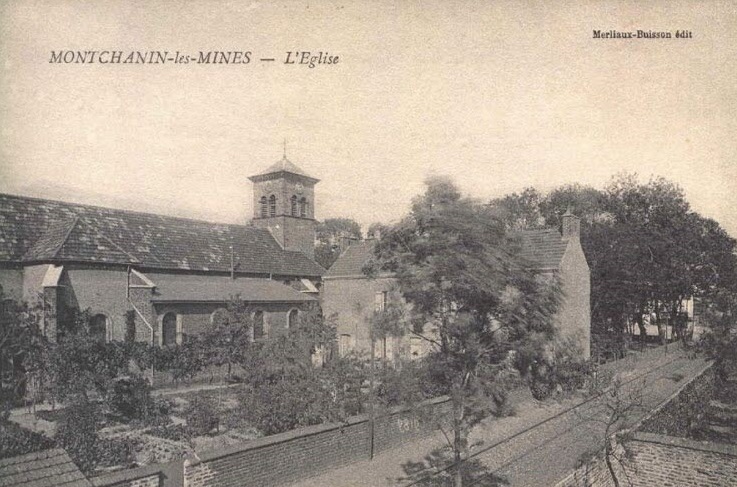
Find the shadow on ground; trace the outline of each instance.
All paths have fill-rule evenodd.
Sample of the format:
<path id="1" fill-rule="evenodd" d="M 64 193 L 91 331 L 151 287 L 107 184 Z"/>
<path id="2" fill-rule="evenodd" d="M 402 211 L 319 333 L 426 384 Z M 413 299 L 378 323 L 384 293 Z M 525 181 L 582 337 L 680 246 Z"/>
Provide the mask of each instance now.
<path id="1" fill-rule="evenodd" d="M 455 471 L 452 465 L 453 453 L 450 447 L 445 446 L 432 451 L 421 460 L 416 462 L 408 461 L 402 465 L 405 476 L 395 479 L 395 485 L 400 486 L 435 487 L 452 487 Z M 483 465 L 478 459 L 472 458 L 463 463 L 463 487 L 499 487 L 508 485 L 508 481 L 503 477 L 496 475 Z"/>

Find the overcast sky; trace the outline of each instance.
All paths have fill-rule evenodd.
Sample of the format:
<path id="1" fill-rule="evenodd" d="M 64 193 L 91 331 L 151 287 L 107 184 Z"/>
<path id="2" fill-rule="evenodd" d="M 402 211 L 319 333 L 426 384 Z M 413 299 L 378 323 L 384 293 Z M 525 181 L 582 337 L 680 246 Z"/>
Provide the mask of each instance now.
<path id="1" fill-rule="evenodd" d="M 618 171 L 665 176 L 681 185 L 696 211 L 716 219 L 737 237 L 737 6 L 734 2 L 577 2 L 575 7 L 553 2 L 314 2 L 55 2 L 4 2 L 0 8 L 0 191 L 228 222 L 244 222 L 251 213 L 251 182 L 246 178 L 281 158 L 283 138 L 288 139 L 288 157 L 317 179 L 317 218 L 348 216 L 364 224 L 399 219 L 429 174 L 451 175 L 465 193 L 485 199 L 533 186 L 543 190 L 574 181 L 601 187 Z M 242 51 L 253 51 L 249 65 L 191 65 L 49 64 L 51 50 L 89 50 Z M 593 39 L 593 30 L 691 30 L 693 39 Z M 286 52 L 307 50 L 341 56 L 338 64 L 313 68 L 283 64 Z M 260 57 L 276 57 L 276 62 L 258 62 Z"/>

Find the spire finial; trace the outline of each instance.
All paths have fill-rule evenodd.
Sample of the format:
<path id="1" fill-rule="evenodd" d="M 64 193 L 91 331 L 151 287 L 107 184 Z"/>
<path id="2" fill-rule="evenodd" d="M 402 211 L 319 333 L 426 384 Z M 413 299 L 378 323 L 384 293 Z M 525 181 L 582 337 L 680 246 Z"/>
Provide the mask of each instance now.
<path id="1" fill-rule="evenodd" d="M 287 158 L 286 154 L 287 142 L 286 136 L 283 141 L 283 158 L 285 159 Z"/>

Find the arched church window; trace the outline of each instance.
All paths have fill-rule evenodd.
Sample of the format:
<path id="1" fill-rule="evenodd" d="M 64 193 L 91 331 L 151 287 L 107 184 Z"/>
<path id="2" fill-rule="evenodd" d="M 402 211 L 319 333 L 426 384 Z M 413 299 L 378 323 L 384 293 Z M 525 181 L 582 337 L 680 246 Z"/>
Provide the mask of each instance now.
<path id="1" fill-rule="evenodd" d="M 269 199 L 269 216 L 271 217 L 275 217 L 276 215 L 276 197 L 275 195 L 271 195 Z"/>
<path id="2" fill-rule="evenodd" d="M 171 346 L 176 345 L 177 327 L 177 318 L 176 313 L 170 312 L 164 315 L 162 322 L 162 346 Z"/>
<path id="3" fill-rule="evenodd" d="M 264 313 L 261 309 L 254 312 L 253 319 L 253 334 L 254 340 L 261 340 L 264 336 Z"/>
<path id="4" fill-rule="evenodd" d="M 291 200 L 291 215 L 293 216 L 297 216 L 298 212 L 298 203 L 297 196 L 292 195 Z"/>
<path id="5" fill-rule="evenodd" d="M 266 218 L 268 215 L 268 202 L 266 196 L 262 196 L 260 200 L 260 214 L 261 218 Z"/>
<path id="6" fill-rule="evenodd" d="M 95 314 L 90 320 L 90 334 L 94 340 L 103 343 L 107 342 L 107 319 L 106 315 L 102 314 Z"/>
<path id="7" fill-rule="evenodd" d="M 287 316 L 287 328 L 291 328 L 297 325 L 298 315 L 298 311 L 297 309 L 293 309 L 291 310 L 290 310 Z"/>
<path id="8" fill-rule="evenodd" d="M 307 202 L 306 198 L 302 197 L 300 201 L 300 216 L 302 217 L 306 217 L 307 215 Z"/>

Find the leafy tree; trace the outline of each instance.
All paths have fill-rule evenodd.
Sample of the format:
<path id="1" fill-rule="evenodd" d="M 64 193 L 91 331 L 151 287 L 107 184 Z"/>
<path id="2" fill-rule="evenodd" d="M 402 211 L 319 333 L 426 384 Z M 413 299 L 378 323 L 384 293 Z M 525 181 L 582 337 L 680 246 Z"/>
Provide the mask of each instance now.
<path id="1" fill-rule="evenodd" d="M 78 398 L 64 409 L 55 433 L 54 439 L 58 446 L 65 449 L 78 467 L 84 472 L 88 472 L 94 469 L 99 453 L 97 449 L 100 440 L 98 432 L 101 415 L 97 404 Z"/>
<path id="2" fill-rule="evenodd" d="M 490 207 L 462 197 L 453 183 L 445 178 L 428 179 L 426 193 L 415 200 L 410 215 L 389 230 L 377 245 L 378 267 L 395 274 L 403 296 L 410 305 L 417 328 L 425 338 L 434 342 L 436 349 L 427 357 L 435 371 L 435 377 L 450 394 L 452 406 L 451 430 L 453 438 L 448 438 L 454 452 L 456 486 L 462 485 L 463 473 L 462 456 L 467 447 L 467 438 L 472 427 L 494 411 L 498 400 L 502 401 L 508 352 L 537 333 L 553 337 L 552 318 L 559 300 L 557 286 L 537 281 L 516 258 L 515 242 L 505 235 L 505 225 L 492 214 Z"/>
<path id="3" fill-rule="evenodd" d="M 248 305 L 237 297 L 228 301 L 225 308 L 215 313 L 212 326 L 201 337 L 202 343 L 207 351 L 210 363 L 217 366 L 227 365 L 227 377 L 230 378 L 233 365 L 242 361 L 252 343 L 251 336 L 253 325 L 252 311 Z"/>
<path id="4" fill-rule="evenodd" d="M 361 240 L 362 237 L 360 225 L 352 219 L 346 218 L 332 218 L 318 224 L 316 234 L 317 243 L 315 249 L 315 260 L 322 266 L 327 269 L 335 262 L 340 254 L 340 246 L 339 239 L 344 236 Z"/>
<path id="5" fill-rule="evenodd" d="M 515 231 L 529 229 L 540 228 L 543 224 L 543 217 L 541 211 L 541 204 L 544 196 L 534 188 L 529 187 L 524 189 L 521 193 L 514 193 L 498 198 L 494 199 L 489 203 L 492 215 L 499 220 L 503 222 L 508 231 Z"/>

